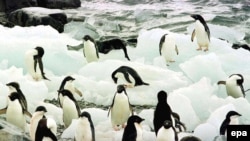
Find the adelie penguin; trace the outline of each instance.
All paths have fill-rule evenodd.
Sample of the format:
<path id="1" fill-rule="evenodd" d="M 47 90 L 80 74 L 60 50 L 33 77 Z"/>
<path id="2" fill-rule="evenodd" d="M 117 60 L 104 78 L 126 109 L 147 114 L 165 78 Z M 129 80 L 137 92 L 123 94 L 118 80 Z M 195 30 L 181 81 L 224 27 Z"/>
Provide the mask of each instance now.
<path id="1" fill-rule="evenodd" d="M 159 45 L 159 52 L 161 56 L 163 56 L 168 66 L 170 62 L 171 63 L 175 62 L 175 60 L 173 59 L 176 53 L 177 56 L 179 53 L 175 40 L 174 35 L 170 34 L 165 34 L 161 37 Z"/>
<path id="2" fill-rule="evenodd" d="M 96 61 L 98 61 L 99 57 L 98 49 L 96 43 L 93 38 L 88 35 L 85 35 L 83 38 L 83 52 L 86 59 L 88 63 Z"/>
<path id="3" fill-rule="evenodd" d="M 72 93 L 68 90 L 62 89 L 64 90 L 59 91 L 59 93 L 61 93 L 63 97 L 62 106 L 63 104 L 62 108 L 63 112 L 63 121 L 66 129 L 69 125 L 70 125 L 73 119 L 78 119 L 80 114 L 80 108 Z"/>
<path id="4" fill-rule="evenodd" d="M 222 80 L 217 82 L 218 86 L 219 84 L 223 84 L 226 85 L 226 89 L 228 96 L 231 96 L 235 98 L 244 97 L 245 97 L 245 92 L 247 92 L 248 90 L 245 91 L 243 85 L 244 79 L 242 75 L 240 74 L 234 74 L 230 75 L 228 79 L 225 81 Z"/>
<path id="5" fill-rule="evenodd" d="M 66 76 L 61 83 L 60 88 L 59 86 L 59 91 L 60 91 L 64 89 L 69 90 L 73 95 L 75 99 L 76 95 L 76 94 L 80 96 L 81 98 L 83 94 L 82 94 L 80 90 L 79 90 L 74 86 L 73 81 L 76 79 L 70 76 Z M 61 93 L 59 92 L 58 93 L 58 97 L 59 103 L 62 108 L 63 105 L 63 97 Z"/>
<path id="6" fill-rule="evenodd" d="M 75 132 L 75 141 L 95 141 L 95 130 L 94 125 L 92 121 L 91 116 L 88 112 L 82 112 L 78 120 L 78 122 Z"/>
<path id="7" fill-rule="evenodd" d="M 28 73 L 32 76 L 33 79 L 37 81 L 41 79 L 50 80 L 45 76 L 44 69 L 42 59 L 42 58 L 44 54 L 44 49 L 41 47 L 37 46 L 36 48 L 28 50 L 27 52 L 26 50 L 25 58 L 25 62 L 27 69 Z"/>
<path id="8" fill-rule="evenodd" d="M 174 128 L 171 120 L 165 120 L 162 126 L 159 130 L 157 134 L 156 141 L 178 141 L 177 131 L 176 133 L 175 129 L 176 128 Z"/>
<path id="9" fill-rule="evenodd" d="M 226 137 L 227 133 L 226 132 L 228 124 L 229 125 L 235 125 L 239 124 L 238 117 L 239 117 L 242 115 L 235 111 L 229 111 L 226 115 L 226 117 L 222 123 L 220 127 L 220 135 L 225 135 Z"/>
<path id="10" fill-rule="evenodd" d="M 8 104 L 6 108 L 0 110 L 0 115 L 2 114 L 6 114 L 6 121 L 18 127 L 22 130 L 25 131 L 27 126 L 26 123 L 25 114 L 28 115 L 26 110 L 24 109 L 23 108 L 20 101 L 20 94 L 17 92 L 12 92 L 8 97 Z"/>
<path id="11" fill-rule="evenodd" d="M 125 127 L 125 124 L 131 114 L 133 115 L 133 112 L 131 104 L 130 104 L 128 96 L 126 92 L 125 87 L 124 85 L 118 85 L 117 88 L 117 90 L 112 101 L 112 103 L 109 110 L 108 115 L 109 116 L 110 111 L 111 113 L 111 120 L 112 126 L 116 131 L 120 129 L 120 126 Z"/>
<path id="12" fill-rule="evenodd" d="M 47 109 L 43 106 L 38 106 L 33 114 L 31 119 L 30 122 L 30 131 L 29 129 L 30 133 L 30 136 L 32 141 L 35 141 L 35 136 L 38 124 L 38 123 L 42 118 L 46 118 L 45 115 L 45 114 L 47 111 Z"/>
<path id="13" fill-rule="evenodd" d="M 36 131 L 35 136 L 35 141 L 57 141 L 56 132 L 57 134 L 57 126 L 55 120 L 51 118 L 43 118 L 39 120 Z"/>
<path id="14" fill-rule="evenodd" d="M 168 105 L 167 100 L 167 93 L 164 91 L 160 91 L 157 96 L 158 98 L 158 102 L 155 109 L 154 114 L 153 122 L 154 126 L 154 127 L 155 132 L 156 136 L 159 130 L 162 126 L 164 122 L 164 121 L 168 120 L 172 122 L 173 125 L 175 125 L 175 121 L 173 116 L 172 113 L 171 107 Z"/>
<path id="15" fill-rule="evenodd" d="M 143 128 L 141 126 L 141 122 L 145 120 L 140 117 L 136 115 L 132 115 L 134 116 L 130 116 L 127 122 L 127 125 L 124 130 L 122 138 L 122 141 L 143 141 L 143 137 L 142 132 L 143 134 Z"/>
<path id="16" fill-rule="evenodd" d="M 197 50 L 202 50 L 202 47 L 205 47 L 204 51 L 208 51 L 209 50 L 210 38 L 210 31 L 208 26 L 206 22 L 202 16 L 198 14 L 192 14 L 191 17 L 196 20 L 195 24 L 195 28 L 192 33 L 191 40 L 193 42 L 195 35 L 196 37 L 196 38 L 198 45 L 199 46 Z"/>
<path id="17" fill-rule="evenodd" d="M 119 84 L 123 84 L 129 86 L 127 87 L 131 87 L 143 85 L 149 85 L 148 83 L 144 82 L 137 72 L 132 68 L 128 66 L 122 66 L 116 69 L 116 70 L 112 72 L 111 76 L 114 82 L 119 85 Z"/>

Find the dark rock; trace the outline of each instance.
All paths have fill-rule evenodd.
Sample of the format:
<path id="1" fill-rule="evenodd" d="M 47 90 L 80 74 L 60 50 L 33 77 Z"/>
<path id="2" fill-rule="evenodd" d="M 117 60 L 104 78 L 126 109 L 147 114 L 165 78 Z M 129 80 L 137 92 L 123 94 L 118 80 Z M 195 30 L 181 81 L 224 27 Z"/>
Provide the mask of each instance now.
<path id="1" fill-rule="evenodd" d="M 2 6 L 5 8 L 5 12 L 7 13 L 11 13 L 11 12 L 21 8 L 27 7 L 36 6 L 36 0 L 1 0 L 4 5 Z"/>
<path id="2" fill-rule="evenodd" d="M 8 18 L 9 22 L 13 23 L 13 24 L 25 27 L 28 26 L 45 25 L 49 25 L 55 29 L 60 33 L 64 31 L 64 24 L 68 23 L 67 22 L 67 18 L 66 14 L 62 11 L 57 9 L 50 9 L 35 7 L 31 8 L 23 8 L 10 13 Z"/>
<path id="3" fill-rule="evenodd" d="M 237 49 L 242 48 L 246 50 L 250 51 L 250 47 L 246 44 L 240 44 L 234 43 L 232 46 L 232 48 Z"/>
<path id="4" fill-rule="evenodd" d="M 60 8 L 58 9 L 65 8 L 76 8 L 81 6 L 81 1 L 79 0 L 37 0 L 37 4 L 39 7 L 52 8 Z"/>

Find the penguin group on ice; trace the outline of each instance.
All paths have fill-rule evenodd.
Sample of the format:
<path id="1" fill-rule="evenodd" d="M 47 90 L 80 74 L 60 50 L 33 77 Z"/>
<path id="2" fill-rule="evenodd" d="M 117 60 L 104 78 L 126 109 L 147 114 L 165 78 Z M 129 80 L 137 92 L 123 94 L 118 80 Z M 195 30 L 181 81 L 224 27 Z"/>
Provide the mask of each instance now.
<path id="1" fill-rule="evenodd" d="M 130 101 L 127 93 L 127 89 L 132 89 L 144 85 L 150 88 L 150 84 L 144 81 L 144 80 L 136 70 L 130 66 L 121 65 L 120 67 L 111 72 L 111 78 L 117 86 L 112 102 L 109 107 L 108 116 L 110 116 L 112 126 L 115 131 L 124 130 L 122 137 L 122 141 L 143 141 L 143 129 L 141 125 L 144 119 L 134 113 L 133 106 Z M 0 114 L 6 114 L 6 121 L 18 127 L 24 131 L 27 131 L 27 127 L 26 116 L 30 117 L 29 135 L 32 141 L 41 141 L 47 139 L 54 141 L 58 140 L 57 137 L 57 125 L 54 119 L 45 116 L 47 110 L 44 106 L 38 105 L 34 113 L 32 115 L 28 109 L 28 104 L 24 95 L 21 90 L 21 88 L 17 82 L 11 82 L 5 85 L 9 87 L 9 94 L 7 98 L 7 103 L 6 108 L 0 110 Z M 76 129 L 74 136 L 76 141 L 95 141 L 95 128 L 91 118 L 92 116 L 87 112 L 82 112 L 75 97 L 80 96 L 82 98 L 83 94 L 79 89 L 74 86 L 73 81 L 76 79 L 71 76 L 66 76 L 62 81 L 58 89 L 58 103 L 63 112 L 62 118 L 63 120 L 65 129 L 69 127 L 74 119 L 78 119 Z M 182 122 L 178 113 L 174 112 L 168 103 L 167 98 L 167 92 L 161 90 L 155 98 L 159 101 L 155 107 L 153 123 L 156 141 L 201 141 L 198 137 L 192 136 L 188 136 L 181 138 L 178 137 L 178 133 L 186 131 L 185 123 Z M 83 53 L 85 58 L 88 63 L 98 61 L 99 57 L 99 53 L 107 53 L 112 49 L 123 49 L 126 58 L 130 62 L 125 45 L 125 44 L 115 39 L 115 46 L 111 47 L 106 50 L 102 47 L 107 46 L 112 46 L 111 42 L 100 43 L 96 42 L 91 36 L 85 35 L 83 38 Z M 51 81 L 45 75 L 42 58 L 46 52 L 42 47 L 38 46 L 29 50 L 28 49 L 25 55 L 25 62 L 27 71 L 34 81 Z M 205 21 L 201 15 L 195 14 L 190 16 L 195 19 L 195 28 L 191 36 L 191 42 L 196 37 L 198 48 L 197 50 L 202 50 L 203 46 L 205 51 L 209 51 L 210 37 L 210 31 Z M 167 33 L 168 34 L 163 34 L 159 40 L 159 55 L 165 59 L 167 65 L 175 62 L 174 56 L 182 54 L 179 51 L 173 34 Z M 235 98 L 244 97 L 247 90 L 244 90 L 243 85 L 244 79 L 241 74 L 231 74 L 227 80 L 218 80 L 218 85 L 223 84 L 225 85 L 227 94 Z M 221 125 L 220 130 L 220 135 L 225 135 L 227 126 L 234 124 L 238 124 L 237 118 L 242 115 L 234 111 L 230 111 Z M 100 45 L 102 49 L 100 52 Z"/>

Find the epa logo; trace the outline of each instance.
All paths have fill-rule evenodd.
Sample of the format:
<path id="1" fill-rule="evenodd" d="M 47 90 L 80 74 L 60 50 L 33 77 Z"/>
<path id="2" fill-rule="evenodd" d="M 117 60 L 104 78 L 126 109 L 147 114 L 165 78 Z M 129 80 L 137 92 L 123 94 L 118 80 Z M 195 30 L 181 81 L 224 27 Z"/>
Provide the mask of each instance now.
<path id="1" fill-rule="evenodd" d="M 250 133 L 250 125 L 229 125 L 227 128 L 227 141 L 247 141 L 249 140 L 248 133 L 249 131 Z"/>

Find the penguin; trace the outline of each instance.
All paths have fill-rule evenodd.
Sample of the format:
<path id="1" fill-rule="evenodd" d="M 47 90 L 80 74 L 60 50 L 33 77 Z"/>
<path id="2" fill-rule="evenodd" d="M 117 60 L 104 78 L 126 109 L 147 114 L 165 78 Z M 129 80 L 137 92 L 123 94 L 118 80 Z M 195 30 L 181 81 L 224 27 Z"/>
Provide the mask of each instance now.
<path id="1" fill-rule="evenodd" d="M 43 118 L 39 120 L 35 134 L 35 141 L 57 141 L 56 132 L 57 134 L 57 125 L 54 119 L 50 118 Z"/>
<path id="2" fill-rule="evenodd" d="M 91 119 L 91 115 L 87 112 L 82 112 L 78 121 L 78 122 L 75 133 L 75 141 L 95 141 L 95 130 L 94 125 Z"/>
<path id="3" fill-rule="evenodd" d="M 154 114 L 153 122 L 154 126 L 155 133 L 157 136 L 158 131 L 162 126 L 165 120 L 170 120 L 174 126 L 175 124 L 174 117 L 172 116 L 172 112 L 171 108 L 167 102 L 167 94 L 166 92 L 162 90 L 163 91 L 159 91 L 157 96 L 158 98 L 158 102 L 155 109 Z"/>
<path id="4" fill-rule="evenodd" d="M 226 85 L 226 89 L 228 96 L 231 96 L 235 98 L 244 97 L 245 97 L 245 93 L 243 85 L 244 79 L 242 75 L 240 74 L 233 74 L 231 75 L 230 75 L 228 79 L 225 81 L 218 81 L 217 84 L 220 85 L 218 84 L 222 84 Z"/>
<path id="5" fill-rule="evenodd" d="M 143 139 L 142 134 L 143 130 L 141 126 L 141 122 L 145 120 L 140 117 L 136 115 L 131 115 L 133 116 L 130 116 L 127 122 L 127 125 L 124 130 L 122 138 L 122 141 L 143 141 Z"/>
<path id="6" fill-rule="evenodd" d="M 165 120 L 162 126 L 158 131 L 156 139 L 156 141 L 178 141 L 177 131 L 176 133 L 175 129 L 176 128 L 174 128 L 171 120 Z"/>
<path id="7" fill-rule="evenodd" d="M 93 38 L 88 35 L 85 35 L 83 38 L 83 46 L 84 44 L 83 51 L 84 55 L 88 63 L 95 61 L 98 61 L 99 57 L 98 49 L 96 44 Z"/>
<path id="8" fill-rule="evenodd" d="M 108 117 L 110 112 L 111 112 L 111 120 L 112 126 L 116 132 L 118 130 L 121 124 L 123 129 L 125 126 L 125 124 L 131 114 L 133 115 L 133 111 L 132 106 L 129 101 L 129 98 L 126 92 L 125 86 L 123 85 L 118 85 L 117 88 L 117 90 L 113 98 L 112 103 L 110 107 L 108 113 Z"/>
<path id="9" fill-rule="evenodd" d="M 192 14 L 191 17 L 196 20 L 195 24 L 195 28 L 192 33 L 191 40 L 193 42 L 195 35 L 196 37 L 196 38 L 198 45 L 199 46 L 197 50 L 202 50 L 202 47 L 205 47 L 204 51 L 208 51 L 210 40 L 210 31 L 208 26 L 204 19 L 201 15 L 197 14 Z"/>
<path id="10" fill-rule="evenodd" d="M 25 57 L 25 61 L 27 69 L 28 73 L 29 72 L 33 79 L 37 81 L 41 79 L 49 80 L 45 75 L 43 68 L 43 65 L 42 58 L 44 54 L 44 49 L 42 47 L 38 46 L 36 48 L 28 50 L 29 51 L 26 51 Z"/>
<path id="11" fill-rule="evenodd" d="M 31 119 L 30 122 L 30 136 L 32 141 L 35 141 L 35 136 L 38 124 L 38 123 L 42 118 L 46 118 L 45 115 L 45 114 L 47 111 L 47 109 L 43 106 L 38 106 L 33 114 Z"/>
<path id="12" fill-rule="evenodd" d="M 6 108 L 0 110 L 0 115 L 2 114 L 6 114 L 6 121 L 16 126 L 22 130 L 25 131 L 26 129 L 26 123 L 25 114 L 27 114 L 27 111 L 24 110 L 21 104 L 20 99 L 20 94 L 17 92 L 12 92 L 8 97 L 8 104 Z"/>
<path id="13" fill-rule="evenodd" d="M 186 130 L 186 128 L 185 124 L 180 121 L 180 117 L 178 113 L 172 112 L 172 116 L 174 117 L 175 125 L 174 126 L 177 133 L 181 132 L 185 132 Z"/>
<path id="14" fill-rule="evenodd" d="M 161 37 L 159 45 L 159 52 L 161 56 L 163 56 L 168 66 L 170 62 L 171 63 L 175 62 L 175 60 L 173 58 L 176 52 L 177 56 L 179 53 L 177 46 L 175 42 L 175 39 L 173 35 L 169 34 L 165 34 Z"/>
<path id="15" fill-rule="evenodd" d="M 66 76 L 63 80 L 60 86 L 59 91 L 64 90 L 62 89 L 66 89 L 70 91 L 73 95 L 78 94 L 80 96 L 82 96 L 83 95 L 80 90 L 79 90 L 75 87 L 74 86 L 73 81 L 76 79 L 70 76 Z M 62 107 L 63 97 L 61 93 L 58 93 L 58 98 L 60 106 Z"/>
<path id="16" fill-rule="evenodd" d="M 28 112 L 28 107 L 26 99 L 20 88 L 19 83 L 15 82 L 11 82 L 5 85 L 8 86 L 10 93 L 15 92 L 16 92 L 20 95 L 17 96 L 19 96 L 18 100 L 19 99 L 23 110 L 27 112 L 25 112 L 29 117 L 33 117 L 32 116 L 30 112 Z"/>
<path id="17" fill-rule="evenodd" d="M 228 135 L 226 134 L 227 126 L 230 125 L 235 125 L 239 124 L 238 117 L 242 115 L 235 111 L 229 111 L 226 115 L 226 117 L 222 123 L 220 127 L 220 135 Z"/>
<path id="18" fill-rule="evenodd" d="M 180 141 L 201 141 L 201 139 L 195 136 L 185 136 L 187 137 L 183 137 Z"/>
<path id="19" fill-rule="evenodd" d="M 124 84 L 129 86 L 127 87 L 132 87 L 142 85 L 149 85 L 148 83 L 144 82 L 136 71 L 132 68 L 128 66 L 120 66 L 120 67 L 116 69 L 116 70 L 112 72 L 111 76 L 114 82 L 114 83 L 119 84 Z"/>
<path id="20" fill-rule="evenodd" d="M 68 90 L 64 89 L 60 91 L 58 91 L 62 94 L 63 98 L 62 104 L 63 106 L 62 105 L 63 113 L 63 120 L 65 127 L 65 128 L 69 127 L 69 126 L 71 123 L 73 119 L 78 119 L 80 114 L 80 108 L 77 102 L 73 96 L 73 94 Z"/>

